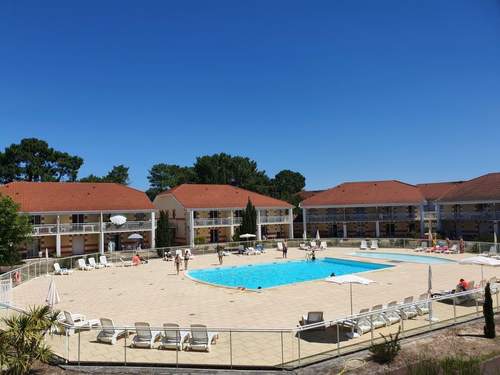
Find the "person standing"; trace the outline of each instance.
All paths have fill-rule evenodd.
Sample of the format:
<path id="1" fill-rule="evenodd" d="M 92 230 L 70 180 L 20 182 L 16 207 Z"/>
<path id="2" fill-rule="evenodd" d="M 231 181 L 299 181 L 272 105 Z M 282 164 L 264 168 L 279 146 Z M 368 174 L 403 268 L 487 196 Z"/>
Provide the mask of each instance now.
<path id="1" fill-rule="evenodd" d="M 179 275 L 181 263 L 181 256 L 178 252 L 175 256 L 174 262 L 176 269 L 177 275 Z"/>
<path id="2" fill-rule="evenodd" d="M 184 253 L 184 270 L 187 271 L 188 269 L 188 263 L 190 259 L 190 250 L 188 249 L 186 249 Z"/>
<path id="3" fill-rule="evenodd" d="M 287 258 L 287 253 L 288 249 L 287 244 L 287 240 L 285 239 L 283 243 L 283 258 Z"/>
<path id="4" fill-rule="evenodd" d="M 217 250 L 217 254 L 220 266 L 221 265 L 223 264 L 223 256 L 224 256 L 222 247 L 218 247 Z"/>
<path id="5" fill-rule="evenodd" d="M 464 253 L 465 251 L 465 243 L 462 236 L 461 238 L 460 236 L 459 245 L 459 249 L 460 253 Z"/>

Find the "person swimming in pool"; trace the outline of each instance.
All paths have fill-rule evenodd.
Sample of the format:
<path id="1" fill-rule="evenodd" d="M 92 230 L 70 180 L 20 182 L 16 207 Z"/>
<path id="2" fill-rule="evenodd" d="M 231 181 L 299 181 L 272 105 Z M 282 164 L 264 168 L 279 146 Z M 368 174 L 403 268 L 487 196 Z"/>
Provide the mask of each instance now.
<path id="1" fill-rule="evenodd" d="M 311 253 L 311 260 L 314 261 L 316 260 L 315 252 L 314 248 Z"/>

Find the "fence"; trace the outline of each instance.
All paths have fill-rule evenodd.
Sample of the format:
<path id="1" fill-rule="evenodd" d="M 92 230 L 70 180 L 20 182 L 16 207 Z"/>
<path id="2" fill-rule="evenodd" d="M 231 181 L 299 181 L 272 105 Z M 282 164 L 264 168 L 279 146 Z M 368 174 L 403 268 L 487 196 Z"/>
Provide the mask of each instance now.
<path id="1" fill-rule="evenodd" d="M 437 329 L 451 326 L 478 318 L 482 315 L 481 299 L 483 294 L 482 288 L 469 291 L 435 297 L 415 302 L 388 307 L 378 310 L 297 327 L 258 329 L 238 329 L 214 327 L 207 328 L 208 332 L 217 333 L 218 337 L 207 352 L 188 351 L 190 339 L 170 346 L 172 350 L 160 350 L 165 332 L 165 327 L 151 327 L 151 331 L 160 333 L 157 340 L 152 340 L 152 348 L 142 349 L 134 347 L 136 332 L 135 326 L 114 326 L 115 331 L 124 331 L 124 335 L 113 345 L 101 343 L 97 340 L 101 328 L 95 327 L 83 329 L 60 322 L 59 333 L 48 334 L 46 340 L 57 355 L 68 364 L 150 365 L 180 367 L 195 367 L 283 369 L 290 370 L 310 364 L 348 354 L 365 349 L 382 340 L 381 333 L 386 334 L 400 332 L 401 339 L 407 339 Z M 17 314 L 24 312 L 20 309 L 4 304 L 0 304 L 0 314 L 7 315 L 6 312 Z M 500 311 L 498 292 L 494 287 L 494 311 Z M 191 327 L 179 327 L 179 338 L 190 332 Z"/>

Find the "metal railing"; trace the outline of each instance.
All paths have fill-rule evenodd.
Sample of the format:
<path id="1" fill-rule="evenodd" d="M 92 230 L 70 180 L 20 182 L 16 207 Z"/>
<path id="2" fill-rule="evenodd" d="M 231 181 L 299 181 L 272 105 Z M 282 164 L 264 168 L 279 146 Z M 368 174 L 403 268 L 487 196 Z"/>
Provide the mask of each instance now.
<path id="1" fill-rule="evenodd" d="M 68 223 L 54 224 L 34 225 L 32 231 L 33 236 L 53 235 L 60 234 L 83 233 L 96 233 L 100 232 L 101 225 L 97 222 L 89 223 Z M 108 232 L 139 231 L 152 229 L 152 221 L 129 221 L 122 225 L 118 225 L 108 222 L 102 223 L 103 231 Z"/>
<path id="2" fill-rule="evenodd" d="M 59 233 L 63 234 L 74 233 L 96 233 L 100 232 L 100 224 L 98 223 L 65 223 L 63 224 L 59 224 Z"/>
<path id="3" fill-rule="evenodd" d="M 232 218 L 228 217 L 226 218 L 198 218 L 194 219 L 194 225 L 197 226 L 228 226 L 233 224 Z"/>
<path id="4" fill-rule="evenodd" d="M 288 216 L 260 216 L 260 220 L 258 224 L 281 223 L 290 223 L 290 217 Z"/>
<path id="5" fill-rule="evenodd" d="M 114 232 L 133 231 L 152 230 L 152 221 L 128 221 L 121 225 L 117 225 L 109 222 L 103 223 L 104 232 Z"/>
<path id="6" fill-rule="evenodd" d="M 483 211 L 473 212 L 469 211 L 469 212 L 465 211 L 457 212 L 450 212 L 440 211 L 440 219 L 445 220 L 500 220 L 500 211 Z"/>
<path id="7" fill-rule="evenodd" d="M 57 224 L 47 224 L 43 225 L 38 225 L 32 226 L 32 235 L 35 236 L 39 236 L 57 234 L 58 230 L 57 228 Z"/>
<path id="8" fill-rule="evenodd" d="M 418 215 L 415 213 L 394 213 L 390 214 L 384 213 L 349 213 L 347 214 L 338 214 L 316 215 L 307 215 L 306 219 L 308 223 L 317 223 L 340 222 L 351 222 L 374 221 L 401 221 L 407 220 L 414 221 L 418 220 Z"/>
<path id="9" fill-rule="evenodd" d="M 159 350 L 165 337 L 165 327 L 151 327 L 151 331 L 161 333 L 150 349 L 135 349 L 134 344 L 137 333 L 135 325 L 114 326 L 114 330 L 126 332 L 114 345 L 101 343 L 97 340 L 101 327 L 90 327 L 86 329 L 68 324 L 61 320 L 58 331 L 46 336 L 46 341 L 57 355 L 68 364 L 87 364 L 157 365 L 179 367 L 256 368 L 268 368 L 292 370 L 316 362 L 349 354 L 369 347 L 374 344 L 382 341 L 381 334 L 400 332 L 400 337 L 404 340 L 438 329 L 455 325 L 476 319 L 482 316 L 481 300 L 483 293 L 482 287 L 473 290 L 443 295 L 366 312 L 296 327 L 291 321 L 290 327 L 279 327 L 254 329 L 248 328 L 207 327 L 207 332 L 217 333 L 216 339 L 211 346 L 210 353 L 189 351 L 191 326 L 175 328 L 179 332 L 178 337 L 183 337 L 187 331 L 186 342 L 171 346 L 169 350 Z M 0 316 L 26 313 L 18 307 L 0 303 Z M 493 307 L 496 312 L 500 311 L 498 289 L 493 287 Z"/>

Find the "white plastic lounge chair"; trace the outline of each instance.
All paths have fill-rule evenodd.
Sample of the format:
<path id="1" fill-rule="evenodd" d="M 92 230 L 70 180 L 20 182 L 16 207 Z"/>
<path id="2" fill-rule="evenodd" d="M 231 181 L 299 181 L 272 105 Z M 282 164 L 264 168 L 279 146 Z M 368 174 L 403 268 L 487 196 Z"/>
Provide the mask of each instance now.
<path id="1" fill-rule="evenodd" d="M 159 347 L 159 349 L 166 349 L 183 350 L 186 343 L 190 335 L 189 331 L 181 331 L 178 324 L 167 323 L 163 325 L 164 329 Z"/>
<path id="2" fill-rule="evenodd" d="M 493 257 L 497 255 L 498 255 L 496 249 L 495 245 L 494 245 L 492 246 L 491 246 L 488 252 L 484 252 L 480 254 L 484 256 L 489 256 Z"/>
<path id="3" fill-rule="evenodd" d="M 120 259 L 122 266 L 127 267 L 131 266 L 133 265 L 132 261 L 128 260 L 124 260 L 121 256 Z"/>
<path id="4" fill-rule="evenodd" d="M 326 250 L 327 248 L 327 243 L 326 241 L 322 241 L 320 245 L 320 250 Z"/>
<path id="5" fill-rule="evenodd" d="M 421 241 L 420 247 L 418 247 L 414 250 L 417 252 L 422 252 L 426 251 L 427 247 L 427 243 L 428 242 L 424 241 L 422 243 Z"/>
<path id="6" fill-rule="evenodd" d="M 306 325 L 324 322 L 324 316 L 323 318 L 324 313 L 321 311 L 314 311 L 312 312 L 308 312 L 308 314 L 307 315 L 303 315 L 300 321 L 300 325 Z"/>
<path id="7" fill-rule="evenodd" d="M 366 240 L 362 240 L 360 245 L 360 249 L 363 250 L 367 250 L 368 248 L 367 242 Z"/>
<path id="8" fill-rule="evenodd" d="M 453 245 L 449 248 L 446 250 L 442 252 L 445 254 L 454 254 L 458 253 L 458 246 L 459 245 L 455 244 Z"/>
<path id="9" fill-rule="evenodd" d="M 372 330 L 372 326 L 369 320 L 369 317 L 360 317 L 360 318 L 353 320 L 347 320 L 343 322 L 342 323 L 343 326 L 349 327 L 359 336 L 371 331 Z M 359 314 L 364 314 L 369 312 L 369 308 L 365 308 L 360 310 Z M 353 333 L 352 337 L 356 336 Z"/>
<path id="10" fill-rule="evenodd" d="M 147 348 L 152 348 L 154 344 L 160 337 L 162 331 L 155 331 L 151 330 L 150 324 L 146 322 L 136 322 L 135 325 L 136 333 L 137 333 L 134 337 L 130 346 L 132 347 Z"/>
<path id="11" fill-rule="evenodd" d="M 59 264 L 59 263 L 55 262 L 53 266 L 54 268 L 54 274 L 57 275 L 68 275 L 74 271 L 66 268 L 61 268 Z"/>
<path id="12" fill-rule="evenodd" d="M 371 240 L 371 244 L 370 248 L 371 250 L 375 250 L 378 249 L 378 240 Z"/>
<path id="13" fill-rule="evenodd" d="M 401 317 L 398 312 L 399 311 L 394 310 L 392 311 L 388 311 L 384 313 L 384 316 L 390 325 L 394 324 L 400 321 L 401 321 Z M 389 308 L 392 308 L 397 306 L 397 301 L 392 301 L 387 304 L 388 309 Z"/>
<path id="14" fill-rule="evenodd" d="M 371 311 L 375 313 L 371 315 L 372 323 L 374 328 L 378 328 L 383 327 L 388 325 L 389 323 L 385 318 L 384 314 L 382 313 L 376 313 L 378 310 L 382 310 L 382 305 L 381 304 L 373 306 Z"/>
<path id="15" fill-rule="evenodd" d="M 416 306 L 417 311 L 418 315 L 424 315 L 429 314 L 430 309 L 429 307 L 428 294 L 426 293 L 424 293 L 419 296 L 419 302 Z"/>
<path id="16" fill-rule="evenodd" d="M 307 250 L 309 249 L 307 245 L 304 243 L 300 243 L 299 248 L 301 250 Z"/>
<path id="17" fill-rule="evenodd" d="M 403 319 L 409 319 L 417 317 L 418 313 L 418 312 L 415 306 L 408 306 L 406 307 L 402 307 L 400 311 L 401 311 L 401 315 Z M 409 304 L 413 303 L 413 296 L 409 296 L 404 299 L 403 304 Z"/>
<path id="18" fill-rule="evenodd" d="M 206 325 L 193 324 L 191 327 L 191 331 L 189 340 L 187 345 L 187 349 L 197 351 L 205 351 L 209 352 L 211 348 L 211 344 L 215 344 L 218 337 L 218 333 L 214 332 L 208 332 Z"/>
<path id="19" fill-rule="evenodd" d="M 112 263 L 108 263 L 107 261 L 107 257 L 105 255 L 101 255 L 99 259 L 100 263 L 101 264 L 105 266 L 106 267 L 112 267 Z"/>
<path id="20" fill-rule="evenodd" d="M 94 268 L 99 269 L 104 268 L 104 265 L 96 263 L 94 257 L 89 257 L 88 260 L 89 266 Z"/>
<path id="21" fill-rule="evenodd" d="M 108 318 L 100 318 L 100 322 L 102 330 L 98 333 L 97 340 L 99 342 L 107 343 L 112 345 L 116 344 L 117 340 L 120 338 L 127 336 L 127 331 L 124 329 L 116 329 L 113 320 Z"/>
<path id="22" fill-rule="evenodd" d="M 89 271 L 94 269 L 86 264 L 84 259 L 83 258 L 79 258 L 81 259 L 78 259 L 78 266 L 79 270 L 82 270 Z"/>
<path id="23" fill-rule="evenodd" d="M 89 329 L 94 326 L 99 326 L 100 322 L 98 319 L 91 319 L 87 320 L 85 315 L 79 314 L 73 314 L 67 311 L 64 311 L 64 323 L 71 327 L 65 327 L 69 335 L 73 334 L 75 331 L 83 329 Z"/>
<path id="24" fill-rule="evenodd" d="M 310 241 L 310 248 L 312 249 L 316 249 L 317 247 L 317 245 L 316 241 Z"/>

